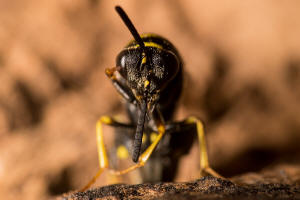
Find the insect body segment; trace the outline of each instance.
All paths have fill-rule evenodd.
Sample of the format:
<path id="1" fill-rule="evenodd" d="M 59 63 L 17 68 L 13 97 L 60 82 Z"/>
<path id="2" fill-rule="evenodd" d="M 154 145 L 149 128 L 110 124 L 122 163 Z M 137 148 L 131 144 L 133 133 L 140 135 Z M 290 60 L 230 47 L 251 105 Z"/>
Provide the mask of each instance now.
<path id="1" fill-rule="evenodd" d="M 183 83 L 183 65 L 181 57 L 174 46 L 166 39 L 160 36 L 153 34 L 145 34 L 139 35 L 137 31 L 122 8 L 117 6 L 116 10 L 131 33 L 134 38 L 118 55 L 116 59 L 116 67 L 104 70 L 106 74 L 113 84 L 113 85 L 119 93 L 126 101 L 126 106 L 130 123 L 126 124 L 119 122 L 115 119 L 107 116 L 100 118 L 96 126 L 98 154 L 100 169 L 95 176 L 82 190 L 89 188 L 101 174 L 103 170 L 109 168 L 108 158 L 104 144 L 102 126 L 104 124 L 118 128 L 118 130 L 115 141 L 117 156 L 121 159 L 126 159 L 131 152 L 127 150 L 132 148 L 131 155 L 132 159 L 135 163 L 130 167 L 120 171 L 109 169 L 110 174 L 119 175 L 125 174 L 140 167 L 141 174 L 143 181 L 171 181 L 175 175 L 180 157 L 188 152 L 194 140 L 195 133 L 198 134 L 200 153 L 200 176 L 207 175 L 220 176 L 209 167 L 203 126 L 200 120 L 194 117 L 178 122 L 173 121 L 173 116 L 177 106 L 177 102 L 181 94 Z"/>

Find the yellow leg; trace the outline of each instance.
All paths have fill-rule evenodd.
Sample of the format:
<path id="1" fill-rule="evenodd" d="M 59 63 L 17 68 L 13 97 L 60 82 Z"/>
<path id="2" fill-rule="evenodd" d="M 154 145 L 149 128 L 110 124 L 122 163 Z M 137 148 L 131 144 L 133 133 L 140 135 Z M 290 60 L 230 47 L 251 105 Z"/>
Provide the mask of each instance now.
<path id="1" fill-rule="evenodd" d="M 113 119 L 107 116 L 103 116 L 97 121 L 96 128 L 96 134 L 97 144 L 98 154 L 99 166 L 100 168 L 97 173 L 87 185 L 83 187 L 80 191 L 84 191 L 90 187 L 97 179 L 102 173 L 104 169 L 108 168 L 109 164 L 107 156 L 103 138 L 103 131 L 102 124 L 105 124 L 110 125 L 113 123 Z"/>
<path id="2" fill-rule="evenodd" d="M 107 156 L 103 138 L 103 133 L 102 124 L 110 125 L 119 124 L 119 123 L 110 117 L 106 116 L 102 116 L 98 121 L 96 127 L 96 132 L 97 142 L 98 154 L 99 164 L 100 168 L 97 173 L 88 184 L 81 189 L 82 192 L 89 188 L 92 184 L 94 184 L 97 179 L 102 173 L 103 171 L 109 167 L 108 157 Z M 163 136 L 165 132 L 165 127 L 161 124 L 158 128 L 159 133 L 154 142 L 140 155 L 138 163 L 126 169 L 120 171 L 116 171 L 112 169 L 109 169 L 109 172 L 114 175 L 120 175 L 125 174 L 131 171 L 140 167 L 144 166 L 147 161 L 156 147 Z"/>
<path id="3" fill-rule="evenodd" d="M 126 169 L 120 171 L 110 170 L 110 174 L 111 173 L 115 175 L 120 175 L 125 174 L 131 171 L 140 167 L 144 166 L 147 161 L 151 155 L 162 138 L 165 133 L 165 127 L 162 125 L 161 124 L 158 128 L 158 135 L 153 143 L 140 155 L 138 163 Z"/>
<path id="4" fill-rule="evenodd" d="M 199 142 L 200 158 L 200 175 L 201 177 L 209 175 L 221 178 L 223 178 L 223 177 L 213 170 L 209 165 L 208 157 L 207 153 L 207 149 L 204 130 L 203 124 L 200 120 L 195 117 L 190 117 L 185 120 L 185 123 L 192 124 L 196 124 L 198 138 Z"/>

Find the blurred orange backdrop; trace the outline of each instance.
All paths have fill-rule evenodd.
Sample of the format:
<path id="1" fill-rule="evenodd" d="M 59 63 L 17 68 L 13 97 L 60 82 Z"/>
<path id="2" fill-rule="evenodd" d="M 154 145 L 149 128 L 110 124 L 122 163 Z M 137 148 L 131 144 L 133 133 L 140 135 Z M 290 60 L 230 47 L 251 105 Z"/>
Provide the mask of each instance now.
<path id="1" fill-rule="evenodd" d="M 95 135 L 95 123 L 102 114 L 116 115 L 124 112 L 122 101 L 108 79 L 104 76 L 104 68 L 114 66 L 116 56 L 132 37 L 114 10 L 114 6 L 119 4 L 126 10 L 139 32 L 153 32 L 168 38 L 178 49 L 184 60 L 186 77 L 184 90 L 176 119 L 182 119 L 189 115 L 196 115 L 203 119 L 206 126 L 210 160 L 213 167 L 223 175 L 228 177 L 251 171 L 257 171 L 282 163 L 297 163 L 299 159 L 300 119 L 300 16 L 299 12 L 300 2 L 296 0 L 284 1 L 255 1 L 251 0 L 226 2 L 220 1 L 172 1 L 146 0 L 142 1 L 58 0 L 31 0 L 25 1 L 1 0 L 0 8 L 0 199 L 45 199 L 82 186 L 97 172 L 98 165 Z M 198 151 L 195 144 L 189 155 L 183 159 L 176 181 L 186 181 L 197 177 L 198 163 Z M 96 185 L 106 184 L 103 180 L 99 180 Z"/>

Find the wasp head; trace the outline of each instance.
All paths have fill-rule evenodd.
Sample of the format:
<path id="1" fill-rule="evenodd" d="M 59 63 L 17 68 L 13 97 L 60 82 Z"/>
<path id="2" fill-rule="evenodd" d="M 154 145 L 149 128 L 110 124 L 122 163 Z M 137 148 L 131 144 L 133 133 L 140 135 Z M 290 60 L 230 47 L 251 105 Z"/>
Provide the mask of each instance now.
<path id="1" fill-rule="evenodd" d="M 144 49 L 140 48 L 138 44 L 133 45 L 126 48 L 119 54 L 117 58 L 117 62 L 118 70 L 120 74 L 126 81 L 127 86 L 129 87 L 136 98 L 137 102 L 146 101 L 149 110 L 159 99 L 160 93 L 166 86 L 176 75 L 179 69 L 179 62 L 176 56 L 172 52 L 165 50 L 158 45 L 154 46 L 146 46 Z M 147 43 L 144 44 L 148 45 Z"/>

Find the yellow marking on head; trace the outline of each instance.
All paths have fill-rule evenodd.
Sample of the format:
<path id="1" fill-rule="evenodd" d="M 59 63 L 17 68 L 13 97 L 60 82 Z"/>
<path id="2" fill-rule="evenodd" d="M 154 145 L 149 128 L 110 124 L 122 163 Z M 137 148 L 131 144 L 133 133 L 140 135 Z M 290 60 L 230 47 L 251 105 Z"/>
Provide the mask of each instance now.
<path id="1" fill-rule="evenodd" d="M 147 59 L 146 55 L 144 58 L 143 56 L 142 63 L 142 64 L 146 64 L 147 60 Z"/>
<path id="2" fill-rule="evenodd" d="M 147 141 L 147 137 L 145 133 L 143 133 L 142 140 L 142 144 L 143 144 Z"/>
<path id="3" fill-rule="evenodd" d="M 148 80 L 145 80 L 144 83 L 144 88 L 147 88 L 150 83 Z"/>
<path id="4" fill-rule="evenodd" d="M 127 148 L 123 145 L 120 145 L 117 149 L 117 157 L 120 159 L 127 159 L 129 155 Z"/>
<path id="5" fill-rule="evenodd" d="M 157 133 L 153 132 L 150 134 L 150 139 L 151 143 L 153 143 L 157 137 Z"/>
<path id="6" fill-rule="evenodd" d="M 111 124 L 112 123 L 112 119 L 110 117 L 106 116 L 102 116 L 100 119 L 101 122 L 105 124 Z"/>

